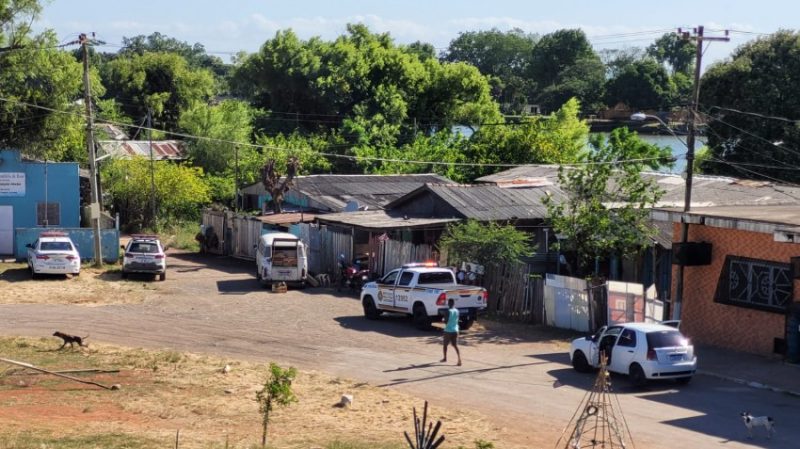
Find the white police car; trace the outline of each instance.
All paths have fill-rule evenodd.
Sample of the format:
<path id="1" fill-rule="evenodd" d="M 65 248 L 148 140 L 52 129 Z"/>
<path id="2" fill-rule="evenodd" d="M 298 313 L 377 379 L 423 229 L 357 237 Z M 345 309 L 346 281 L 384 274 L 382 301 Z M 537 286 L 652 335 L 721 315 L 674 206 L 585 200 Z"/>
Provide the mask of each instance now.
<path id="1" fill-rule="evenodd" d="M 80 256 L 75 245 L 67 234 L 63 232 L 50 231 L 46 231 L 39 234 L 38 240 L 31 244 L 27 244 L 27 264 L 33 279 L 41 274 L 71 274 L 76 276 L 80 274 L 81 264 Z"/>
<path id="2" fill-rule="evenodd" d="M 122 247 L 125 251 L 124 253 L 121 273 L 122 279 L 127 278 L 129 274 L 134 273 L 154 274 L 158 276 L 161 281 L 166 280 L 166 256 L 158 236 L 153 235 L 133 234 L 127 245 Z"/>

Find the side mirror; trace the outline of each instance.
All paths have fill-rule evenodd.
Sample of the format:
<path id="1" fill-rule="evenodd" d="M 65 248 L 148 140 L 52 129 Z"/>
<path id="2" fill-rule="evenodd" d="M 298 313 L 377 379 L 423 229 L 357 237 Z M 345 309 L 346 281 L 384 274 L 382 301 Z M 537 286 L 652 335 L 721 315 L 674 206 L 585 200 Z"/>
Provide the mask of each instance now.
<path id="1" fill-rule="evenodd" d="M 25 245 L 26 247 L 27 248 L 31 248 L 32 250 L 33 246 L 31 243 L 30 243 L 29 243 Z"/>

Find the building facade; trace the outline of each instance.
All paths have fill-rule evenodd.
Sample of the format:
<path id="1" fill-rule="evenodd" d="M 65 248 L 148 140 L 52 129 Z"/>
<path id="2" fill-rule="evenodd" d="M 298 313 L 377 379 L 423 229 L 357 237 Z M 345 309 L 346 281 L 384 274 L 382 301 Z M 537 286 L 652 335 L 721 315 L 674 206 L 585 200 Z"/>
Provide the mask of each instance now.
<path id="1" fill-rule="evenodd" d="M 17 150 L 0 150 L 0 255 L 10 255 L 16 253 L 15 230 L 22 228 L 42 228 L 46 227 L 69 228 L 76 228 L 80 226 L 80 212 L 79 167 L 77 162 L 58 163 L 25 160 Z"/>

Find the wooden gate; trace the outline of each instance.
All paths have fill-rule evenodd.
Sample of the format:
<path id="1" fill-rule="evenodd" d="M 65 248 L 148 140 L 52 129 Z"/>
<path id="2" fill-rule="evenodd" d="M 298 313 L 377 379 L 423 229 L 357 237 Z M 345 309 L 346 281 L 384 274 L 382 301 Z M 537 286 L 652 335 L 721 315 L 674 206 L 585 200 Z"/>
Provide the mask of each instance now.
<path id="1" fill-rule="evenodd" d="M 523 263 L 514 263 L 512 264 L 491 264 L 485 267 L 485 273 L 483 279 L 483 285 L 489 292 L 488 310 L 490 314 L 502 318 L 520 322 L 539 324 L 543 322 L 543 293 L 544 283 L 541 277 L 531 275 L 530 265 Z"/>
<path id="2" fill-rule="evenodd" d="M 262 222 L 256 218 L 248 216 L 242 216 L 236 215 L 231 218 L 232 226 L 232 231 L 231 235 L 232 239 L 232 256 L 247 259 L 254 260 L 256 256 L 256 246 L 262 230 Z"/>

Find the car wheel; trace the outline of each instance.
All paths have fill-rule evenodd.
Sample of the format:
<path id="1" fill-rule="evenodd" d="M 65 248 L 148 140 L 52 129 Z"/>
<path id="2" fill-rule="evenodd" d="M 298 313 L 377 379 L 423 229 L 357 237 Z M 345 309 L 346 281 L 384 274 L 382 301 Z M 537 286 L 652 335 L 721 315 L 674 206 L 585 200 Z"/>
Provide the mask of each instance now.
<path id="1" fill-rule="evenodd" d="M 429 330 L 431 326 L 432 320 L 427 314 L 425 307 L 421 304 L 414 305 L 412 317 L 413 321 L 416 328 L 422 330 Z"/>
<path id="2" fill-rule="evenodd" d="M 471 328 L 475 321 L 474 319 L 465 319 L 459 323 L 459 329 L 462 330 L 468 330 Z"/>
<path id="3" fill-rule="evenodd" d="M 575 371 L 582 372 L 590 372 L 591 368 L 585 355 L 582 351 L 578 350 L 573 354 L 572 361 L 572 365 Z"/>
<path id="4" fill-rule="evenodd" d="M 644 371 L 640 365 L 635 363 L 630 366 L 629 371 L 629 379 L 632 384 L 637 387 L 643 386 L 647 381 Z"/>
<path id="5" fill-rule="evenodd" d="M 692 379 L 692 376 L 688 376 L 686 377 L 681 377 L 676 379 L 676 382 L 681 385 L 686 385 L 690 383 Z"/>
<path id="6" fill-rule="evenodd" d="M 73 277 L 74 276 L 76 277 L 80 275 L 80 271 L 73 273 Z"/>
<path id="7" fill-rule="evenodd" d="M 378 319 L 382 313 L 376 306 L 372 297 L 370 296 L 365 296 L 362 302 L 365 318 L 372 320 Z"/>
<path id="8" fill-rule="evenodd" d="M 166 277 L 166 272 L 163 272 L 159 274 L 159 280 L 161 281 L 165 281 Z"/>
<path id="9" fill-rule="evenodd" d="M 121 278 L 123 279 L 127 279 L 128 277 L 128 273 L 124 271 L 121 271 Z"/>
<path id="10" fill-rule="evenodd" d="M 31 265 L 30 268 L 31 279 L 37 279 L 38 277 L 38 276 L 33 267 Z"/>

